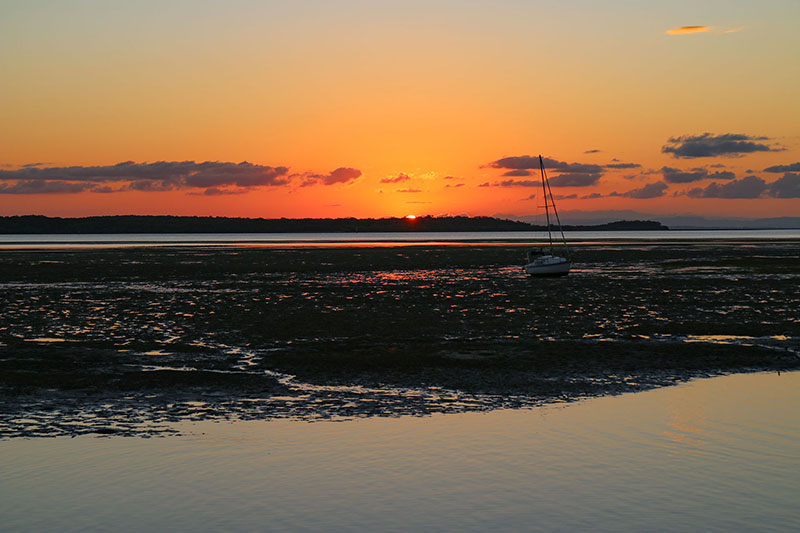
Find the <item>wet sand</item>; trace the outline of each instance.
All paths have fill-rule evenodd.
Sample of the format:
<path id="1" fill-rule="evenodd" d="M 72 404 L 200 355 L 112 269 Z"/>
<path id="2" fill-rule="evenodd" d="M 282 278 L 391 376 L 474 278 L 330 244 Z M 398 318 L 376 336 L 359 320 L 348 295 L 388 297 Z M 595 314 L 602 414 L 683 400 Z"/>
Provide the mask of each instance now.
<path id="1" fill-rule="evenodd" d="M 369 247 L 172 247 L 18 250 L 0 250 L 0 436 L 9 437 L 76 435 L 158 435 L 176 431 L 173 423 L 186 420 L 295 418 L 304 420 L 425 414 L 531 406 L 670 385 L 693 377 L 761 370 L 800 368 L 800 246 L 795 242 L 719 242 L 585 244 L 577 247 L 573 273 L 562 279 L 532 279 L 521 271 L 524 246 L 498 243 Z"/>

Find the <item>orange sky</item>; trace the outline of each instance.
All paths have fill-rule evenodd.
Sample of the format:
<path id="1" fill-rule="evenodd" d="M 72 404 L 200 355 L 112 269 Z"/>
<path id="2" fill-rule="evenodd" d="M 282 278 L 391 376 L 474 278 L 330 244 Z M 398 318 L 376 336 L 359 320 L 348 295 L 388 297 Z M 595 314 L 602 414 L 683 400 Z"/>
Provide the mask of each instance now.
<path id="1" fill-rule="evenodd" d="M 0 215 L 174 214 L 267 217 L 400 216 L 407 214 L 529 215 L 540 205 L 534 176 L 502 176 L 522 168 L 497 168 L 500 159 L 541 154 L 554 162 L 550 174 L 560 210 L 630 209 L 647 213 L 692 213 L 711 216 L 788 216 L 800 214 L 800 101 L 797 97 L 800 5 L 796 1 L 672 3 L 495 1 L 441 2 L 166 2 L 1 2 L 0 13 Z M 151 164 L 164 161 L 169 169 L 186 160 L 181 172 L 160 176 Z M 127 160 L 135 163 L 122 174 L 112 166 Z M 278 166 L 288 169 L 276 177 L 269 173 Z M 339 168 L 361 171 L 332 175 Z M 637 165 L 622 169 L 608 167 L 622 163 Z"/>

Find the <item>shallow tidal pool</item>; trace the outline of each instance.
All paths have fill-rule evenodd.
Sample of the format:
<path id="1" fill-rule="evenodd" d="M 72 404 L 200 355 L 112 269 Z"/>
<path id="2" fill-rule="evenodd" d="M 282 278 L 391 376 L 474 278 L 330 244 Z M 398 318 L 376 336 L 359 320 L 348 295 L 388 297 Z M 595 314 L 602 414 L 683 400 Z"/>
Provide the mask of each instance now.
<path id="1" fill-rule="evenodd" d="M 0 440 L 0 529 L 12 531 L 74 530 L 267 530 L 342 531 L 631 530 L 797 531 L 800 527 L 800 445 L 800 372 L 735 375 L 696 380 L 669 388 L 530 409 L 314 422 L 288 420 L 180 423 L 181 436 L 41 438 Z"/>

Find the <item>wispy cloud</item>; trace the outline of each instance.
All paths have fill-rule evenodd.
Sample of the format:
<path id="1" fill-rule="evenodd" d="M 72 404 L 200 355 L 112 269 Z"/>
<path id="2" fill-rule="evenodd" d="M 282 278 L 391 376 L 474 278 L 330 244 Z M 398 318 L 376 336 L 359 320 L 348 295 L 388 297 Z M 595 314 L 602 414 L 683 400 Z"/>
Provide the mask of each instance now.
<path id="1" fill-rule="evenodd" d="M 606 197 L 622 197 L 636 199 L 650 199 L 665 196 L 669 185 L 662 181 L 650 183 L 640 188 L 633 189 L 622 193 L 614 191 L 606 195 L 597 192 L 582 196 L 581 199 L 596 199 Z"/>
<path id="2" fill-rule="evenodd" d="M 683 26 L 665 31 L 666 35 L 683 35 L 708 32 L 713 28 L 710 26 Z"/>
<path id="3" fill-rule="evenodd" d="M 636 199 L 650 199 L 664 196 L 669 186 L 664 181 L 647 184 L 640 188 L 630 190 L 624 193 L 620 193 L 619 196 L 621 196 Z"/>
<path id="4" fill-rule="evenodd" d="M 520 180 L 508 179 L 506 180 L 496 181 L 490 185 L 501 187 L 537 187 L 541 186 L 541 181 L 535 180 Z M 487 183 L 480 186 L 487 186 L 490 184 Z"/>
<path id="5" fill-rule="evenodd" d="M 214 187 L 212 187 L 205 190 L 202 194 L 206 196 L 213 196 L 234 195 L 243 194 L 247 192 L 246 190 L 242 189 L 231 190 L 225 189 L 221 189 Z"/>
<path id="6" fill-rule="evenodd" d="M 401 173 L 396 176 L 383 178 L 380 181 L 380 183 L 398 183 L 410 180 L 410 176 L 404 173 Z"/>
<path id="7" fill-rule="evenodd" d="M 528 170 L 520 169 L 516 170 L 510 170 L 502 174 L 504 176 L 515 177 L 519 177 L 530 176 L 531 174 L 532 173 Z"/>
<path id="8" fill-rule="evenodd" d="M 603 198 L 604 196 L 603 194 L 596 192 L 592 193 L 582 196 L 581 199 L 594 199 Z"/>
<path id="9" fill-rule="evenodd" d="M 634 163 L 611 163 L 605 165 L 606 168 L 611 169 L 627 169 L 640 168 L 642 164 Z"/>

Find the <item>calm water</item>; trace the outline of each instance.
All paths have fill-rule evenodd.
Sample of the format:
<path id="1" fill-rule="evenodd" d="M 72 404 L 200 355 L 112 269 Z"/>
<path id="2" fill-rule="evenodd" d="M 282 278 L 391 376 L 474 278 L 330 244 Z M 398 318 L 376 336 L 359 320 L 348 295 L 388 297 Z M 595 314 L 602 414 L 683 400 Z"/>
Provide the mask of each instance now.
<path id="1" fill-rule="evenodd" d="M 374 530 L 390 531 L 627 530 L 796 531 L 800 528 L 800 445 L 800 372 L 726 376 L 638 394 L 601 398 L 566 406 L 437 416 L 308 423 L 288 421 L 185 424 L 189 436 L 148 439 L 84 437 L 1 441 L 3 467 L 0 473 L 0 514 L 3 530 L 25 531 L 50 530 L 308 530 L 317 531 Z"/>
<path id="2" fill-rule="evenodd" d="M 244 244 L 315 243 L 446 242 L 482 241 L 524 242 L 529 241 L 537 242 L 547 240 L 546 232 L 394 232 L 390 233 L 259 233 L 177 234 L 45 234 L 38 235 L 20 234 L 0 234 L 0 247 L 79 246 L 166 245 Z M 583 231 L 565 232 L 568 241 L 660 240 L 757 239 L 761 240 L 800 239 L 800 229 L 783 229 L 779 230 L 686 230 L 664 231 Z"/>

